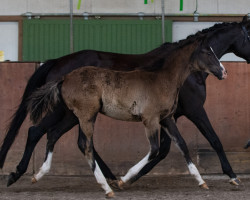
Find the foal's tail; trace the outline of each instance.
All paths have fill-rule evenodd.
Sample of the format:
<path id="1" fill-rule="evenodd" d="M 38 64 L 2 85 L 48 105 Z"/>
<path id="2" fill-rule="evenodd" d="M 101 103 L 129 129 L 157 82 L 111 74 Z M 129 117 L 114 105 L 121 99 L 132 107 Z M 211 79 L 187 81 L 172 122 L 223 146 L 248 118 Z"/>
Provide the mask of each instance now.
<path id="1" fill-rule="evenodd" d="M 21 126 L 24 121 L 26 117 L 28 112 L 27 109 L 27 100 L 31 93 L 44 84 L 45 84 L 47 75 L 56 62 L 56 60 L 50 60 L 46 62 L 42 65 L 42 66 L 38 68 L 33 75 L 32 75 L 27 84 L 20 104 L 17 110 L 13 116 L 4 140 L 0 151 L 0 168 L 2 168 L 4 164 L 7 154 L 17 135 Z"/>
<path id="2" fill-rule="evenodd" d="M 31 121 L 35 124 L 39 123 L 43 116 L 43 114 L 45 114 L 49 112 L 53 112 L 54 108 L 57 104 L 59 102 L 62 100 L 60 92 L 60 89 L 63 81 L 61 80 L 59 81 L 52 81 L 47 83 L 32 93 L 28 100 L 28 110 L 30 113 L 30 117 Z"/>

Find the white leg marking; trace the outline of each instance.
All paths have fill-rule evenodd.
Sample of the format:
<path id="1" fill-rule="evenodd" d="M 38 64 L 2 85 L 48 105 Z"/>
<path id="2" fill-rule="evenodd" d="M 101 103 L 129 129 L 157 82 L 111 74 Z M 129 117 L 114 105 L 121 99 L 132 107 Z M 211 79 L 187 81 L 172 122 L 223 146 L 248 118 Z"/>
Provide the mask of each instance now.
<path id="1" fill-rule="evenodd" d="M 38 173 L 34 176 L 37 181 L 43 177 L 44 175 L 48 173 L 51 167 L 52 160 L 53 154 L 53 152 L 49 152 L 46 160 L 43 164 Z"/>
<path id="2" fill-rule="evenodd" d="M 108 184 L 104 176 L 99 167 L 98 163 L 95 160 L 95 164 L 96 166 L 94 172 L 94 176 L 96 177 L 97 183 L 101 185 L 101 186 L 105 191 L 106 194 L 110 193 L 111 191 L 112 193 L 112 190 Z"/>
<path id="3" fill-rule="evenodd" d="M 191 175 L 193 175 L 195 177 L 199 184 L 200 185 L 204 184 L 205 182 L 202 178 L 198 170 L 194 164 L 193 163 L 189 163 L 191 164 L 188 164 L 188 167 Z"/>
<path id="4" fill-rule="evenodd" d="M 131 177 L 135 176 L 149 161 L 149 157 L 150 153 L 148 153 L 141 161 L 131 168 L 129 170 L 125 176 L 121 177 L 121 180 L 125 183 L 131 179 Z"/>

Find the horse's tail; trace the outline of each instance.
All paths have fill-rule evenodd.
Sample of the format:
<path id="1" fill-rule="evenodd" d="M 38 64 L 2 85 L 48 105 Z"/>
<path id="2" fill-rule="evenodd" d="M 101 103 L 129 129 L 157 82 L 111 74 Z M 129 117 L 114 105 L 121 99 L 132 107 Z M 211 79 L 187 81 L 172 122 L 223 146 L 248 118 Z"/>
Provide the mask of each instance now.
<path id="1" fill-rule="evenodd" d="M 246 149 L 249 147 L 250 147 L 250 140 L 248 140 L 247 144 L 243 147 Z"/>
<path id="2" fill-rule="evenodd" d="M 30 113 L 30 118 L 34 124 L 39 123 L 39 122 L 42 118 L 44 113 L 46 114 L 48 112 L 53 112 L 54 108 L 57 104 L 59 102 L 62 100 L 60 93 L 60 88 L 63 81 L 61 80 L 59 81 L 52 81 L 47 83 L 38 89 L 34 92 L 32 94 L 29 98 L 28 103 L 28 110 Z"/>
<path id="3" fill-rule="evenodd" d="M 4 164 L 7 154 L 17 135 L 22 124 L 26 117 L 28 112 L 27 109 L 27 100 L 31 93 L 44 84 L 45 84 L 47 75 L 56 62 L 56 60 L 49 60 L 36 70 L 29 80 L 27 84 L 20 104 L 17 110 L 13 116 L 12 117 L 11 123 L 9 125 L 5 138 L 1 147 L 0 154 L 0 168 L 2 168 Z"/>

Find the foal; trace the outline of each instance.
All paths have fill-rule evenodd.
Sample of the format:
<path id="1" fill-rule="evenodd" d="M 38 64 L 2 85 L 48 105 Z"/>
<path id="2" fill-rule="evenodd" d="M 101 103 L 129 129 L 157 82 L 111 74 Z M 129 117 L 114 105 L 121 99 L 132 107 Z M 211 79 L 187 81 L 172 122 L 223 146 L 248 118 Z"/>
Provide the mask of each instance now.
<path id="1" fill-rule="evenodd" d="M 190 172 L 196 179 L 201 187 L 208 188 L 191 159 L 185 142 L 179 133 L 174 121 L 173 116 L 177 105 L 179 89 L 190 74 L 195 71 L 205 71 L 213 74 L 220 79 L 226 78 L 226 74 L 225 70 L 209 46 L 203 41 L 205 37 L 201 37 L 197 41 L 180 44 L 178 48 L 166 57 L 162 66 L 152 72 L 139 70 L 130 72 L 121 72 L 93 67 L 86 67 L 75 70 L 64 77 L 64 81 L 50 82 L 39 89 L 30 97 L 29 108 L 31 112 L 31 118 L 36 123 L 37 119 L 40 119 L 43 112 L 47 112 L 52 106 L 51 110 L 62 99 L 70 110 L 72 110 L 79 120 L 81 128 L 86 135 L 85 148 L 85 156 L 89 164 L 93 171 L 97 181 L 105 191 L 107 197 L 113 197 L 114 193 L 108 184 L 93 155 L 93 139 L 94 125 L 96 117 L 99 112 L 112 118 L 127 121 L 142 121 L 145 127 L 146 136 L 150 144 L 150 148 L 149 152 L 140 162 L 130 169 L 126 175 L 122 177 L 118 184 L 120 186 L 125 183 L 129 183 L 140 170 L 149 162 L 157 156 L 159 149 L 159 143 L 158 136 L 160 128 L 163 128 L 169 135 L 182 152 L 186 160 Z"/>

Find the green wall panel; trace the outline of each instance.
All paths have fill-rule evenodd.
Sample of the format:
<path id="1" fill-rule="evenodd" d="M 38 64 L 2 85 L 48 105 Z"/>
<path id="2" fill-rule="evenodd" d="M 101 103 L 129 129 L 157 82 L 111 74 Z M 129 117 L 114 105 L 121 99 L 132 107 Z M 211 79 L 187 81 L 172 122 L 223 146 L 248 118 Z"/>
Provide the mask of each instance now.
<path id="1" fill-rule="evenodd" d="M 74 20 L 74 51 L 77 51 L 85 49 L 90 49 L 122 53 L 143 53 L 151 50 L 161 45 L 161 20 Z M 23 24 L 23 61 L 44 61 L 48 59 L 59 57 L 70 53 L 70 32 L 69 28 L 70 28 L 69 20 L 44 20 L 34 19 L 30 20 L 26 19 Z M 172 41 L 172 22 L 167 20 L 165 23 L 165 34 L 166 41 Z"/>

